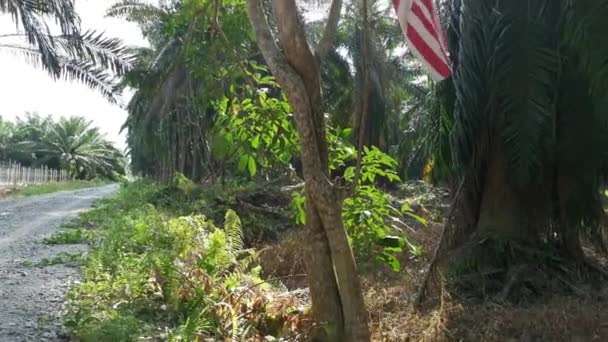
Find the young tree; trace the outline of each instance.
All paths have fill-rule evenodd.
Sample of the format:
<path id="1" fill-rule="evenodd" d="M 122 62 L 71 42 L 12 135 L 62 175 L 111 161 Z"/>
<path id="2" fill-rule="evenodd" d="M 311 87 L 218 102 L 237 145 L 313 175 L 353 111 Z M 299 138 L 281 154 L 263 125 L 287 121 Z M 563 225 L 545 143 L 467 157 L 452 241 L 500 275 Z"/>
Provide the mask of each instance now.
<path id="1" fill-rule="evenodd" d="M 258 45 L 269 67 L 292 105 L 301 143 L 301 156 L 306 186 L 307 204 L 306 226 L 309 236 L 307 257 L 306 261 L 314 313 L 319 323 L 326 324 L 326 339 L 345 341 L 369 341 L 366 310 L 361 291 L 357 269 L 342 221 L 342 190 L 328 179 L 328 151 L 322 102 L 319 64 L 324 60 L 334 41 L 342 6 L 342 0 L 333 0 L 328 20 L 320 41 L 313 52 L 306 38 L 295 0 L 272 0 L 273 19 L 266 17 L 266 11 L 259 0 L 248 0 L 249 17 L 256 34 Z M 268 24 L 269 18 L 274 20 L 278 34 L 278 46 Z"/>

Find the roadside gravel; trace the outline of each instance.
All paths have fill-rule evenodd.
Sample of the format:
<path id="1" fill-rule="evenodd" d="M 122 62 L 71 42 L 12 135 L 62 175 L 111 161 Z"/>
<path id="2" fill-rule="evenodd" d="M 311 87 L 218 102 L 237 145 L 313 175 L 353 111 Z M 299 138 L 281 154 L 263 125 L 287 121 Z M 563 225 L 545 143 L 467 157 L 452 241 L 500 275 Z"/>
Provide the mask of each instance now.
<path id="1" fill-rule="evenodd" d="M 0 341 L 20 342 L 61 341 L 64 337 L 64 330 L 61 325 L 64 296 L 70 287 L 79 281 L 79 270 L 62 264 L 43 267 L 36 266 L 41 260 L 53 258 L 63 252 L 76 253 L 86 251 L 86 245 L 48 245 L 41 243 L 43 239 L 52 235 L 59 230 L 60 226 L 91 206 L 94 201 L 110 194 L 117 190 L 117 184 L 95 188 L 53 193 L 34 197 L 0 200 Z"/>

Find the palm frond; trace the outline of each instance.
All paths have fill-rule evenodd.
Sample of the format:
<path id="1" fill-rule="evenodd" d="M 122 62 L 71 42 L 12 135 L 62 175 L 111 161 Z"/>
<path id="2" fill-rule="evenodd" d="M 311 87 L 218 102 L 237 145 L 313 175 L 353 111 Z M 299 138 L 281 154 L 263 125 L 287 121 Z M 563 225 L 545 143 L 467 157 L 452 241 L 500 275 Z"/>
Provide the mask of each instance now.
<path id="1" fill-rule="evenodd" d="M 499 105 L 493 108 L 494 114 L 500 115 L 497 121 L 502 129 L 503 144 L 509 159 L 509 163 L 515 179 L 524 184 L 541 171 L 540 164 L 549 157 L 545 154 L 553 140 L 553 121 L 555 111 L 557 90 L 557 77 L 561 69 L 558 41 L 558 37 L 548 34 L 557 24 L 545 12 L 548 5 L 545 1 L 538 1 L 526 8 L 518 5 L 510 7 L 510 29 L 502 39 L 509 44 L 498 52 L 504 55 L 502 63 L 496 66 L 496 79 L 491 82 L 501 85 L 498 92 Z"/>
<path id="2" fill-rule="evenodd" d="M 38 49 L 42 66 L 49 71 L 50 74 L 55 77 L 59 76 L 60 68 L 59 59 L 55 50 L 55 44 L 53 38 L 47 25 L 30 12 L 25 11 L 21 9 L 20 23 L 22 25 L 26 35 L 27 42 Z"/>
<path id="3" fill-rule="evenodd" d="M 69 80 L 77 81 L 93 89 L 98 91 L 109 101 L 114 104 L 121 103 L 115 92 L 117 82 L 116 78 L 111 75 L 103 68 L 99 67 L 93 63 L 79 60 L 64 60 L 61 64 L 61 74 L 64 79 Z"/>
<path id="4" fill-rule="evenodd" d="M 81 34 L 69 36 L 63 36 L 55 37 L 55 41 L 62 46 L 64 53 L 74 58 L 86 60 L 100 67 L 104 67 L 118 75 L 123 75 L 131 69 L 134 57 L 129 48 L 119 38 L 107 37 L 102 33 L 97 32 L 92 29 Z"/>
<path id="5" fill-rule="evenodd" d="M 110 6 L 110 7 L 106 12 L 106 17 L 120 17 L 125 18 L 138 16 L 141 17 L 153 17 L 166 15 L 166 11 L 159 7 L 148 3 L 143 1 L 135 0 L 122 0 Z"/>

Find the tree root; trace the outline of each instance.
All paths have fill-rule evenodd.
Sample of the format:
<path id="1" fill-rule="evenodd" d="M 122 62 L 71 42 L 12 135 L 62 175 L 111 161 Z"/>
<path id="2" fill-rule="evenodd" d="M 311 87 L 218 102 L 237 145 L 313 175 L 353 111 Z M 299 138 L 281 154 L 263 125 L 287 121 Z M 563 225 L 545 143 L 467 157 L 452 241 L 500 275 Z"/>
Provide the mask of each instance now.
<path id="1" fill-rule="evenodd" d="M 420 286 L 416 294 L 413 305 L 418 309 L 426 298 L 427 292 L 431 282 L 431 279 L 436 270 L 436 268 L 440 258 L 449 247 L 447 230 L 451 227 L 452 219 L 456 210 L 457 204 L 461 196 L 463 187 L 465 182 L 465 178 L 463 178 L 460 183 L 455 194 L 447 217 L 447 221 L 442 230 L 439 243 L 435 249 L 433 256 Z"/>
<path id="2" fill-rule="evenodd" d="M 282 220 L 289 220 L 288 216 L 279 210 L 268 207 L 257 206 L 242 199 L 237 198 L 237 205 L 243 209 L 247 211 L 257 213 L 262 215 L 269 216 Z"/>
<path id="3" fill-rule="evenodd" d="M 500 293 L 494 299 L 499 302 L 505 302 L 514 286 L 520 279 L 525 270 L 529 267 L 525 264 L 521 264 L 515 266 L 510 269 L 507 275 L 508 279 Z"/>
<path id="4" fill-rule="evenodd" d="M 586 293 L 582 290 L 561 276 L 557 275 L 556 277 L 559 281 L 565 285 L 575 294 L 580 297 L 586 297 Z"/>

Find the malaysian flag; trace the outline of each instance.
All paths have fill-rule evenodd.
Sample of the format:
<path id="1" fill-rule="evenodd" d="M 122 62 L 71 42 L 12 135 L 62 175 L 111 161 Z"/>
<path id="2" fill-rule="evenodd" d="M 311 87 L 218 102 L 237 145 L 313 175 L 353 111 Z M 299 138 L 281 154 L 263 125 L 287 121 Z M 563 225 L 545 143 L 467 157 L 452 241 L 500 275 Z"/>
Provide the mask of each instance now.
<path id="1" fill-rule="evenodd" d="M 448 55 L 445 40 L 445 34 L 440 24 L 439 19 L 434 7 L 433 0 L 393 0 L 393 4 L 406 39 L 408 46 L 428 71 L 433 80 L 440 81 L 450 76 L 451 72 L 448 60 Z"/>

